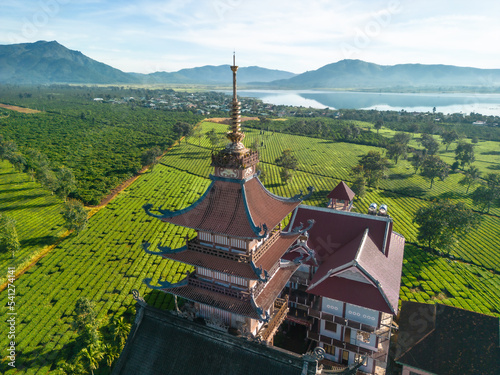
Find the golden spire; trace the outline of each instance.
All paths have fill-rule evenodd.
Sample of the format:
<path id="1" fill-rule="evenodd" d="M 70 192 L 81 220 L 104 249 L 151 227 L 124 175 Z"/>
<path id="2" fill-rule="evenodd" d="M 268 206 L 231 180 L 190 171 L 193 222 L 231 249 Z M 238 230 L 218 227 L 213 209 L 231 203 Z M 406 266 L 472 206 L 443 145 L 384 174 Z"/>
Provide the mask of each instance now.
<path id="1" fill-rule="evenodd" d="M 238 68 L 235 63 L 235 54 L 233 51 L 233 65 L 230 67 L 233 73 L 233 91 L 232 108 L 231 127 L 231 131 L 226 134 L 226 137 L 232 142 L 225 147 L 229 151 L 236 153 L 243 153 L 248 151 L 245 147 L 241 142 L 245 136 L 241 131 L 241 113 L 240 115 L 241 104 L 237 98 L 237 94 L 236 75 Z"/>

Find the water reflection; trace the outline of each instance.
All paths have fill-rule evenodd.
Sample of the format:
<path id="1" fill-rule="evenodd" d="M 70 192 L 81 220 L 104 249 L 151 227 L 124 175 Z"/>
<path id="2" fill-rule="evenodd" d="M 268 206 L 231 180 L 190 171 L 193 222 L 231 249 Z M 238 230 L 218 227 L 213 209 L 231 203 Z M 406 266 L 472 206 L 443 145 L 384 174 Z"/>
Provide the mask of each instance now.
<path id="1" fill-rule="evenodd" d="M 346 92 L 317 92 L 313 91 L 263 90 L 240 90 L 238 95 L 259 98 L 264 102 L 279 105 L 287 105 L 317 108 L 324 108 L 339 109 L 343 108 L 358 109 L 399 110 L 426 112 L 432 112 L 433 108 L 442 113 L 467 113 L 474 112 L 489 115 L 500 115 L 500 94 L 444 94 L 380 93 Z"/>

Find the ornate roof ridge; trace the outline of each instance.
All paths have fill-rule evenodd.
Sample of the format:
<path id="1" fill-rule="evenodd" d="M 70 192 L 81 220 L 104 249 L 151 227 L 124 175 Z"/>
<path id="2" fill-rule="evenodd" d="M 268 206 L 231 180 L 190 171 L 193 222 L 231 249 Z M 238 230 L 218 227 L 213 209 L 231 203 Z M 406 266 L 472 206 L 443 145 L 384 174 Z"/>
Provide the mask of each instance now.
<path id="1" fill-rule="evenodd" d="M 259 228 L 255 223 L 249 208 L 248 205 L 245 186 L 246 185 L 242 184 L 242 194 L 245 211 L 246 215 L 251 227 L 254 232 L 259 238 L 263 238 L 267 236 L 268 230 L 268 226 L 264 223 L 263 222 Z M 263 230 L 264 232 L 262 235 L 260 234 Z"/>

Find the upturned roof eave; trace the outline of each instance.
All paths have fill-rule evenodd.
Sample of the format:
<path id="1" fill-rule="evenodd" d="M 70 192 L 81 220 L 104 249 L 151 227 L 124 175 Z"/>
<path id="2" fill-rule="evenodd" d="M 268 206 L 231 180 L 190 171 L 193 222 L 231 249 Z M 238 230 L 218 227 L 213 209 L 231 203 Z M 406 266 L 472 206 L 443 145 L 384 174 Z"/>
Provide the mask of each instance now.
<path id="1" fill-rule="evenodd" d="M 195 208 L 205 200 L 209 193 L 213 188 L 215 182 L 213 179 L 211 183 L 202 196 L 195 202 L 191 205 L 184 208 L 180 210 L 175 211 L 167 210 L 162 209 L 162 205 L 156 210 L 162 214 L 160 215 L 155 214 L 150 211 L 152 209 L 153 205 L 149 203 L 142 206 L 144 210 L 145 210 L 146 214 L 152 217 L 157 218 L 161 220 L 176 217 L 187 213 Z"/>

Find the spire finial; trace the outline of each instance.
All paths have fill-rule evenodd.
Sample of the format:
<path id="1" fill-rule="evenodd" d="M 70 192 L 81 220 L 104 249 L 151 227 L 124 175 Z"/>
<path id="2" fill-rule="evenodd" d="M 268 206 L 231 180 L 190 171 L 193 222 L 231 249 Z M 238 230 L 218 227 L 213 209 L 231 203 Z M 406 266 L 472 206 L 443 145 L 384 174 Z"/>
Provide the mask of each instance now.
<path id="1" fill-rule="evenodd" d="M 235 63 L 235 53 L 233 50 L 233 64 L 231 67 L 233 74 L 233 93 L 232 108 L 231 131 L 227 133 L 227 137 L 232 143 L 228 145 L 229 149 L 233 151 L 238 153 L 248 151 L 241 142 L 245 135 L 241 131 L 241 117 L 240 112 L 241 104 L 238 100 L 237 95 L 237 85 L 236 76 L 238 68 Z"/>

